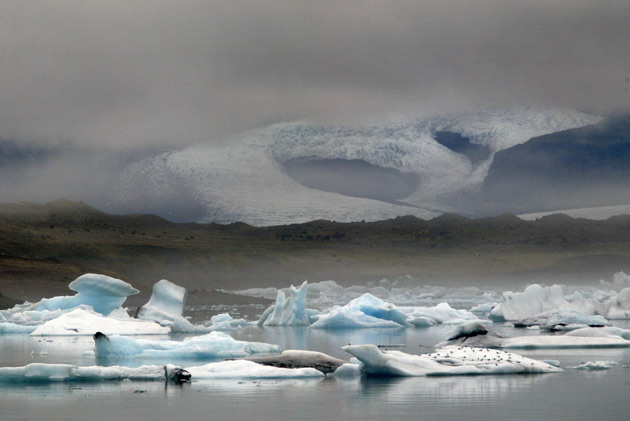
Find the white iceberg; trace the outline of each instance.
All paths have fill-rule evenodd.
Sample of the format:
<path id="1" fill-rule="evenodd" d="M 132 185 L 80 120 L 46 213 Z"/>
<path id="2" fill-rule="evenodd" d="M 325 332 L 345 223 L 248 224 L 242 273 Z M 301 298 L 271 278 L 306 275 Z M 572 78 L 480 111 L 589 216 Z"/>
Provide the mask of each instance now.
<path id="1" fill-rule="evenodd" d="M 164 366 L 148 365 L 133 368 L 131 367 L 113 366 L 109 367 L 99 366 L 91 366 L 83 367 L 67 364 L 56 364 L 32 363 L 22 367 L 0 367 L 0 382 L 5 383 L 27 382 L 32 383 L 46 382 L 95 381 L 120 380 L 136 380 L 140 381 L 163 380 L 167 380 L 167 373 Z"/>
<path id="2" fill-rule="evenodd" d="M 270 307 L 266 310 L 258 321 L 258 325 L 263 326 L 307 326 L 311 324 L 306 306 L 306 296 L 308 288 L 308 284 L 306 280 L 299 288 L 295 288 L 292 284 L 290 288 L 290 295 L 288 301 L 283 291 L 278 291 L 275 304 Z"/>
<path id="3" fill-rule="evenodd" d="M 594 300 L 586 298 L 577 291 L 568 301 L 563 294 L 562 287 L 558 285 L 554 285 L 550 287 L 543 287 L 537 284 L 529 285 L 523 292 L 515 292 L 507 291 L 503 293 L 505 301 L 494 308 L 489 315 L 491 319 L 498 321 L 516 321 L 532 317 L 547 311 L 557 309 L 571 309 L 578 310 L 586 315 L 596 315 L 599 303 Z"/>
<path id="4" fill-rule="evenodd" d="M 630 319 L 630 287 L 628 287 L 623 289 L 615 296 L 611 298 L 606 305 L 606 312 L 605 317 L 609 319 Z"/>
<path id="5" fill-rule="evenodd" d="M 325 376 L 321 371 L 311 368 L 299 368 L 295 369 L 266 366 L 244 360 L 237 360 L 212 363 L 200 366 L 189 367 L 185 369 L 171 364 L 163 365 L 145 365 L 138 367 L 112 366 L 79 366 L 67 364 L 56 364 L 34 363 L 19 367 L 0 367 L 0 383 L 36 383 L 121 381 L 125 380 L 134 381 L 166 381 L 183 382 L 191 380 L 218 379 L 275 379 L 298 378 L 321 378 Z"/>
<path id="6" fill-rule="evenodd" d="M 362 371 L 369 375 L 388 376 L 434 376 L 459 375 L 516 374 L 551 373 L 562 371 L 561 369 L 546 363 L 503 351 L 469 347 L 445 347 L 431 354 L 413 355 L 397 351 L 380 351 L 376 345 L 349 345 L 342 348 L 358 359 L 362 364 Z"/>
<path id="7" fill-rule="evenodd" d="M 111 316 L 107 317 L 93 311 L 88 306 L 83 306 L 62 314 L 56 318 L 48 321 L 33 331 L 30 336 L 68 336 L 93 335 L 98 331 L 108 334 L 141 335 L 170 334 L 170 328 L 162 326 L 154 322 L 135 319 L 131 318 L 124 312 L 120 311 L 115 315 L 120 318 L 115 318 Z"/>
<path id="8" fill-rule="evenodd" d="M 613 366 L 620 364 L 613 361 L 588 361 L 576 366 L 570 368 L 577 370 L 594 371 L 608 370 Z"/>
<path id="9" fill-rule="evenodd" d="M 478 320 L 478 317 L 469 311 L 454 309 L 447 303 L 440 303 L 434 307 L 402 307 L 401 309 L 407 316 L 407 322 L 417 327 L 421 327 L 430 326 L 438 324 L 459 324 L 471 320 Z"/>
<path id="10" fill-rule="evenodd" d="M 182 341 L 137 339 L 115 335 L 110 336 L 98 333 L 94 335 L 96 358 L 109 360 L 114 359 L 159 359 L 163 360 L 178 359 L 207 359 L 240 358 L 254 354 L 277 353 L 281 351 L 277 345 L 255 342 L 239 341 L 222 332 L 212 332 L 208 334 L 187 338 Z"/>
<path id="11" fill-rule="evenodd" d="M 258 364 L 254 362 L 245 360 L 233 360 L 210 363 L 205 365 L 185 368 L 191 375 L 193 380 L 216 379 L 272 379 L 295 378 L 320 378 L 326 376 L 320 371 L 313 368 L 284 368 Z"/>
<path id="12" fill-rule="evenodd" d="M 209 322 L 204 323 L 205 327 L 212 331 L 228 331 L 238 329 L 249 326 L 255 325 L 257 322 L 251 322 L 246 320 L 242 318 L 237 319 L 233 319 L 230 314 L 226 313 L 223 313 L 212 316 Z"/>
<path id="13" fill-rule="evenodd" d="M 166 321 L 172 321 L 183 315 L 184 307 L 186 299 L 187 293 L 186 289 L 164 279 L 154 284 L 152 294 L 148 302 L 137 310 L 135 317 L 146 320 L 150 320 L 159 322 Z"/>

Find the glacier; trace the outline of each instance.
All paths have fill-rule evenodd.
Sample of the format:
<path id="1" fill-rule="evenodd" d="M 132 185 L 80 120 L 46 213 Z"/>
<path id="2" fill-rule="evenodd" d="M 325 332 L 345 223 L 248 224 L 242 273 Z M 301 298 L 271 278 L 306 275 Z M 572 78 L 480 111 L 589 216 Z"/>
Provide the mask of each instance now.
<path id="1" fill-rule="evenodd" d="M 521 107 L 509 109 L 493 109 L 460 115 L 434 116 L 395 119 L 383 124 L 367 126 L 337 125 L 325 126 L 302 122 L 278 123 L 218 142 L 208 142 L 137 161 L 129 165 L 122 173 L 116 191 L 120 203 L 135 203 L 140 191 L 156 206 L 170 206 L 174 203 L 185 203 L 186 213 L 192 208 L 199 209 L 192 217 L 197 221 L 226 223 L 239 221 L 258 226 L 297 223 L 320 219 L 344 222 L 364 220 L 372 221 L 392 218 L 403 215 L 413 215 L 426 219 L 452 209 L 439 201 L 442 196 L 479 187 L 487 175 L 494 153 L 541 135 L 595 123 L 601 120 L 599 116 L 552 108 Z M 354 197 L 305 187 L 290 177 L 283 169 L 283 164 L 294 159 L 324 160 L 359 160 L 381 167 L 416 174 L 422 181 L 411 195 L 395 203 L 359 197 Z M 450 131 L 466 137 L 474 144 L 487 146 L 491 152 L 490 157 L 478 164 L 438 143 L 434 138 L 436 131 Z M 132 210 L 173 216 L 173 209 L 153 208 Z"/>
<path id="2" fill-rule="evenodd" d="M 453 346 L 437 349 L 435 353 L 419 355 L 413 355 L 398 351 L 381 351 L 374 345 L 350 345 L 342 347 L 344 350 L 354 356 L 362 363 L 361 370 L 369 375 L 382 376 L 401 376 L 405 377 L 426 376 L 471 375 L 510 374 L 531 374 L 559 372 L 563 370 L 546 363 L 503 351 L 469 347 L 457 347 Z"/>

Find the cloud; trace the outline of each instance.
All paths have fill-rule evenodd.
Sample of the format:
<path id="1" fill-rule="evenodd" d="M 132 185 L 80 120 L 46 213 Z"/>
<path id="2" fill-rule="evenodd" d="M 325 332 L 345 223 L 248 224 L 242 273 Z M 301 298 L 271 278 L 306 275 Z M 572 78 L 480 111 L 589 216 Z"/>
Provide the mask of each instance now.
<path id="1" fill-rule="evenodd" d="M 628 111 L 630 100 L 630 30 L 630 4 L 626 1 L 479 1 L 439 1 L 197 2 L 135 1 L 125 2 L 35 1 L 3 2 L 0 7 L 0 138 L 53 140 L 68 139 L 80 147 L 129 150 L 150 147 L 177 147 L 202 141 L 218 141 L 238 132 L 279 120 L 350 121 L 394 114 L 420 114 L 493 106 L 532 104 L 564 106 L 596 113 Z"/>

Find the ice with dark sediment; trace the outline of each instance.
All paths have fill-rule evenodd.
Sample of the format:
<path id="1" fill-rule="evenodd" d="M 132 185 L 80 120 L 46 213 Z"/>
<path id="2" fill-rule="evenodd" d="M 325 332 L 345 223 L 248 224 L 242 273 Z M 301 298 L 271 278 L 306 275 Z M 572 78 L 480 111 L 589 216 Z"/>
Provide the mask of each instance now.
<path id="1" fill-rule="evenodd" d="M 476 322 L 469 322 L 459 326 L 450 333 L 446 340 L 436 345 L 437 347 L 450 346 L 480 346 L 492 348 L 535 349 L 540 348 L 544 349 L 563 348 L 609 348 L 630 347 L 630 330 L 612 327 L 585 327 L 570 331 L 560 335 L 532 335 L 513 337 L 505 337 Z"/>

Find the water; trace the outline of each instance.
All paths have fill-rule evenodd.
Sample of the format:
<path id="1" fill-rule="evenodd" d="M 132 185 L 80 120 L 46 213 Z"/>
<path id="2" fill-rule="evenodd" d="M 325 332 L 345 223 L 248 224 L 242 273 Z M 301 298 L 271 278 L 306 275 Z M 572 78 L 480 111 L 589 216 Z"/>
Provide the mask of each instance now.
<path id="1" fill-rule="evenodd" d="M 630 349 L 584 350 L 533 350 L 520 353 L 536 359 L 558 360 L 564 369 L 587 361 L 604 360 L 620 362 L 606 371 L 581 371 L 569 369 L 557 374 L 415 378 L 373 378 L 243 381 L 236 380 L 200 381 L 180 386 L 158 382 L 113 382 L 25 385 L 0 385 L 0 418 L 4 420 L 37 419 L 57 420 L 76 419 L 210 419 L 214 420 L 337 419 L 364 420 L 399 419 L 599 419 L 627 419 L 630 408 Z M 424 329 L 322 330 L 303 328 L 248 328 L 231 333 L 236 339 L 277 343 L 284 349 L 308 349 L 321 351 L 345 359 L 349 358 L 340 347 L 349 343 L 372 343 L 405 347 L 396 349 L 415 354 L 430 352 L 434 344 L 444 339 L 451 326 L 437 326 Z M 66 338 L 33 338 L 23 335 L 5 335 L 0 342 L 0 366 L 20 366 L 32 362 L 94 365 L 93 343 L 90 337 Z M 497 326 L 504 333 L 515 335 L 538 333 Z M 196 365 L 200 362 L 181 362 L 185 365 Z"/>

